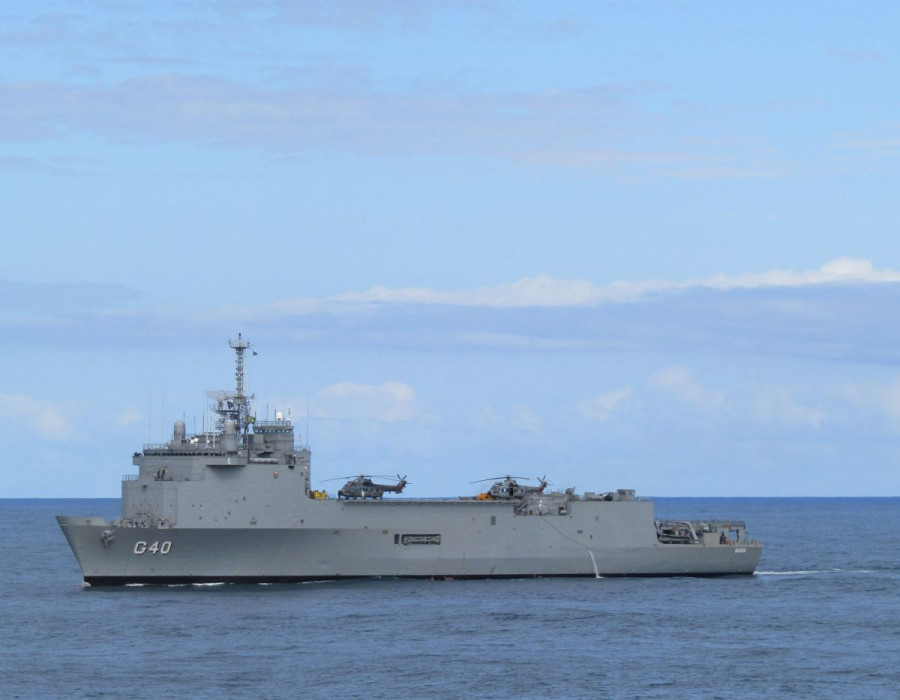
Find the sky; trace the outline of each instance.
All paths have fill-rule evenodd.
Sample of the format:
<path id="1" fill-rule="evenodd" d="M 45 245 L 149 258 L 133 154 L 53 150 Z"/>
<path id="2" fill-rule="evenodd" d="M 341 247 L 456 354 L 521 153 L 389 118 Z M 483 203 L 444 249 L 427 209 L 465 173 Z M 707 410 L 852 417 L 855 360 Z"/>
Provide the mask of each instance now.
<path id="1" fill-rule="evenodd" d="M 288 414 L 313 453 L 313 486 L 334 487 L 327 479 L 362 473 L 408 475 L 410 497 L 476 494 L 479 480 L 507 474 L 548 478 L 553 488 L 595 492 L 632 487 L 644 496 L 900 496 L 900 48 L 896 40 L 900 6 L 893 2 L 502 2 L 490 0 L 166 1 L 13 0 L 0 9 L 0 405 L 0 497 L 116 497 L 135 450 L 168 439 L 178 418 L 193 432 L 209 426 L 206 390 L 234 388 L 234 356 L 227 343 L 241 332 L 258 354 L 247 361 L 247 384 L 260 417 Z"/>

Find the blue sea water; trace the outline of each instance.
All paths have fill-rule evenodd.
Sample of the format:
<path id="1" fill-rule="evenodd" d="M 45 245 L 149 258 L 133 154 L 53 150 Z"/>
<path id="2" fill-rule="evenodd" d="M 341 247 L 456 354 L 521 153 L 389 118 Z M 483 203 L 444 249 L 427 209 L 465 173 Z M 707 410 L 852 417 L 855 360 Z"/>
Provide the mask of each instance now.
<path id="1" fill-rule="evenodd" d="M 766 546 L 756 576 L 723 578 L 551 579 L 468 581 L 365 580 L 282 585 L 220 585 L 94 589 L 82 586 L 79 568 L 53 518 L 57 513 L 118 516 L 117 500 L 0 500 L 0 698 L 456 698 L 460 697 L 533 698 L 900 698 L 900 499 L 655 499 L 659 517 L 740 518 Z"/>

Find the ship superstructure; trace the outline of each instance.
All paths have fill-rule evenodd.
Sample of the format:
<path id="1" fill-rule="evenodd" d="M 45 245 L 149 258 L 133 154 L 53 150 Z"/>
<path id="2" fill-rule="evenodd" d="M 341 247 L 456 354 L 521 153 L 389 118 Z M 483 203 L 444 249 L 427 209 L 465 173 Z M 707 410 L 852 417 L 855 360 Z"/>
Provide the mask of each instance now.
<path id="1" fill-rule="evenodd" d="M 747 537 L 743 521 L 657 521 L 650 501 L 636 499 L 632 490 L 577 494 L 574 489 L 546 492 L 546 479 L 537 487 L 520 485 L 514 476 L 501 477 L 485 493 L 452 499 L 411 499 L 384 495 L 403 491 L 405 476 L 395 485 L 377 484 L 364 474 L 353 478 L 333 497 L 311 487 L 310 450 L 296 441 L 292 422 L 277 412 L 274 420 L 256 420 L 244 388 L 244 360 L 251 345 L 240 336 L 229 344 L 236 354 L 236 390 L 209 392 L 217 418 L 215 429 L 188 436 L 183 420 L 175 421 L 171 441 L 146 445 L 132 457 L 139 473 L 123 477 L 121 519 L 58 515 L 58 521 L 73 550 L 88 584 L 239 582 L 286 582 L 354 577 L 411 577 L 468 578 L 547 576 L 676 575 L 704 576 L 754 573 L 762 546 Z"/>

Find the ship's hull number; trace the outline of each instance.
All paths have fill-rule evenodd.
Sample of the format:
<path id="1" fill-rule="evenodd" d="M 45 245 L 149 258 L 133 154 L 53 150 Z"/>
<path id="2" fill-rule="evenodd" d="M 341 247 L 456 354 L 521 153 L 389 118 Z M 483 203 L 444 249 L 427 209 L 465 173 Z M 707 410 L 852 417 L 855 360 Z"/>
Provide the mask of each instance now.
<path id="1" fill-rule="evenodd" d="M 155 555 L 159 554 L 164 555 L 168 554 L 171 550 L 172 545 L 171 541 L 156 541 L 149 543 L 146 541 L 137 541 L 134 546 L 134 554 L 138 555 L 151 554 Z"/>

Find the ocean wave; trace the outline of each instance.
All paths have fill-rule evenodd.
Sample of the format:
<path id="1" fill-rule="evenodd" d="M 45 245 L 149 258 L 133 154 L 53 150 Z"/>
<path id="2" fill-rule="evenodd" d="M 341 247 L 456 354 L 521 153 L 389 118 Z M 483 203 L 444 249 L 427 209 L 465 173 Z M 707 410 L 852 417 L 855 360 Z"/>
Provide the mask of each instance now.
<path id="1" fill-rule="evenodd" d="M 756 576 L 792 576 L 815 575 L 823 574 L 846 573 L 850 574 L 861 573 L 874 573 L 874 570 L 869 569 L 851 570 L 844 570 L 837 568 L 820 570 L 801 570 L 779 571 L 757 571 Z"/>

